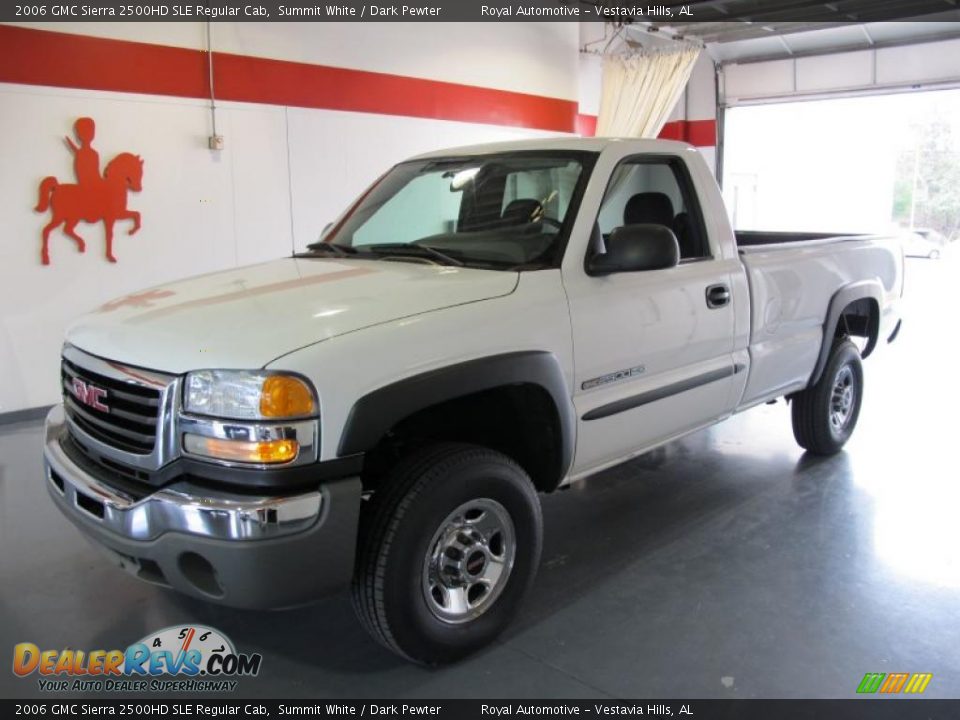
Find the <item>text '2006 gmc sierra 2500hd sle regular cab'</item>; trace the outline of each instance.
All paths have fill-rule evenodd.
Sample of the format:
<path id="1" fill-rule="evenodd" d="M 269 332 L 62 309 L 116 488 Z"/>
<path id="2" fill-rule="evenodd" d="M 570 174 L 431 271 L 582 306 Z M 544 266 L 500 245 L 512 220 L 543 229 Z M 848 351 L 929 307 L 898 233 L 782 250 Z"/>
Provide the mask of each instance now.
<path id="1" fill-rule="evenodd" d="M 46 422 L 45 461 L 49 493 L 65 515 L 122 567 L 142 579 L 214 602 L 245 608 L 290 608 L 351 585 L 357 614 L 373 637 L 405 657 L 427 664 L 454 660 L 490 641 L 509 621 L 533 581 L 540 557 L 542 523 L 538 496 L 763 402 L 789 397 L 796 440 L 813 454 L 837 453 L 854 430 L 863 395 L 862 358 L 897 334 L 903 255 L 894 239 L 866 236 L 823 237 L 756 233 L 735 237 L 714 178 L 698 152 L 681 143 L 642 140 L 552 139 L 482 146 L 428 154 L 398 164 L 373 184 L 303 255 L 167 284 L 151 293 L 149 306 L 111 302 L 70 328 L 62 355 L 63 404 L 52 409 Z"/>

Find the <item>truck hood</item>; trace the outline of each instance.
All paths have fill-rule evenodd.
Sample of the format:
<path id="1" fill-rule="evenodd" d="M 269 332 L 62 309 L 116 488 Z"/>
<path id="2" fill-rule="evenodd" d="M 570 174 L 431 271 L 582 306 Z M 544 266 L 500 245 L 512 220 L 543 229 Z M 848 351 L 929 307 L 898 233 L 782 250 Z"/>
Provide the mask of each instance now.
<path id="1" fill-rule="evenodd" d="M 510 294 L 517 287 L 518 273 L 473 269 L 397 261 L 288 258 L 162 285 L 110 301 L 69 327 L 66 341 L 89 353 L 128 364 L 175 374 L 202 368 L 258 368 L 293 350 L 363 328 L 435 310 Z"/>

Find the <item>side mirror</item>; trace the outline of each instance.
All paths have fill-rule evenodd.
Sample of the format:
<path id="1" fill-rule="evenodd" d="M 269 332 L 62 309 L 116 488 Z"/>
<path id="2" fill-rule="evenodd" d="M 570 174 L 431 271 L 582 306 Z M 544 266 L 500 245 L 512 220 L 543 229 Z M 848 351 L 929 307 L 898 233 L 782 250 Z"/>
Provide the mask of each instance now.
<path id="1" fill-rule="evenodd" d="M 333 226 L 333 222 L 328 222 L 323 228 L 319 236 L 318 241 L 322 242 L 324 238 L 328 233 Z"/>
<path id="2" fill-rule="evenodd" d="M 587 272 L 591 275 L 603 275 L 622 272 L 632 272 L 670 268 L 678 264 L 680 255 L 678 241 L 673 231 L 664 225 L 650 224 L 624 225 L 615 229 L 606 241 L 606 253 L 592 255 L 587 261 Z"/>

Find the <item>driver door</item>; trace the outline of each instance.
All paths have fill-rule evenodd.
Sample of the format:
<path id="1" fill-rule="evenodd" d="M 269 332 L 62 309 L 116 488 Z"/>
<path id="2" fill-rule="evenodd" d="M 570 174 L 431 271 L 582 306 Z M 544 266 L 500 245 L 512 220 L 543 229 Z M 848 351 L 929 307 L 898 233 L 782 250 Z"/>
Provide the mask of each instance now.
<path id="1" fill-rule="evenodd" d="M 666 225 L 677 236 L 681 258 L 678 266 L 664 269 L 593 276 L 585 269 L 564 279 L 569 299 L 574 344 L 575 374 L 574 402 L 578 417 L 578 440 L 573 475 L 593 471 L 641 452 L 675 436 L 718 419 L 729 412 L 733 375 L 740 370 L 733 364 L 734 319 L 729 261 L 722 260 L 707 236 L 689 171 L 681 157 L 655 155 L 626 158 L 613 172 L 600 207 L 589 252 L 604 252 L 604 237 L 620 225 L 644 223 Z"/>

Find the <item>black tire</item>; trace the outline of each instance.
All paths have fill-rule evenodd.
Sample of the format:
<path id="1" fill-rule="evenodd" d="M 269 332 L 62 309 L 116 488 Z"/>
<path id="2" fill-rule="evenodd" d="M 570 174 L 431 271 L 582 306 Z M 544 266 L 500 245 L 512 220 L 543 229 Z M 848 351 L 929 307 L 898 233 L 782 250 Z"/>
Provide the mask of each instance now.
<path id="1" fill-rule="evenodd" d="M 794 437 L 800 446 L 814 454 L 828 456 L 838 453 L 853 433 L 859 416 L 864 390 L 862 363 L 857 347 L 850 340 L 842 340 L 835 344 L 825 368 L 817 383 L 792 398 L 792 421 Z M 845 401 L 840 396 L 844 393 L 837 384 L 848 380 L 853 397 Z M 835 391 L 837 391 L 838 414 L 836 418 L 844 417 L 842 423 L 834 420 Z"/>
<path id="2" fill-rule="evenodd" d="M 363 510 L 352 600 L 361 623 L 374 638 L 389 649 L 414 662 L 431 665 L 455 661 L 491 642 L 509 623 L 532 584 L 539 563 L 542 537 L 542 516 L 536 491 L 526 472 L 510 458 L 493 450 L 465 444 L 445 443 L 423 449 L 400 462 Z M 437 602 L 428 599 L 428 554 L 442 545 L 433 541 L 457 508 L 473 502 L 487 502 L 509 515 L 514 542 L 512 567 L 493 585 L 499 589 L 479 615 L 453 623 L 437 616 Z"/>

